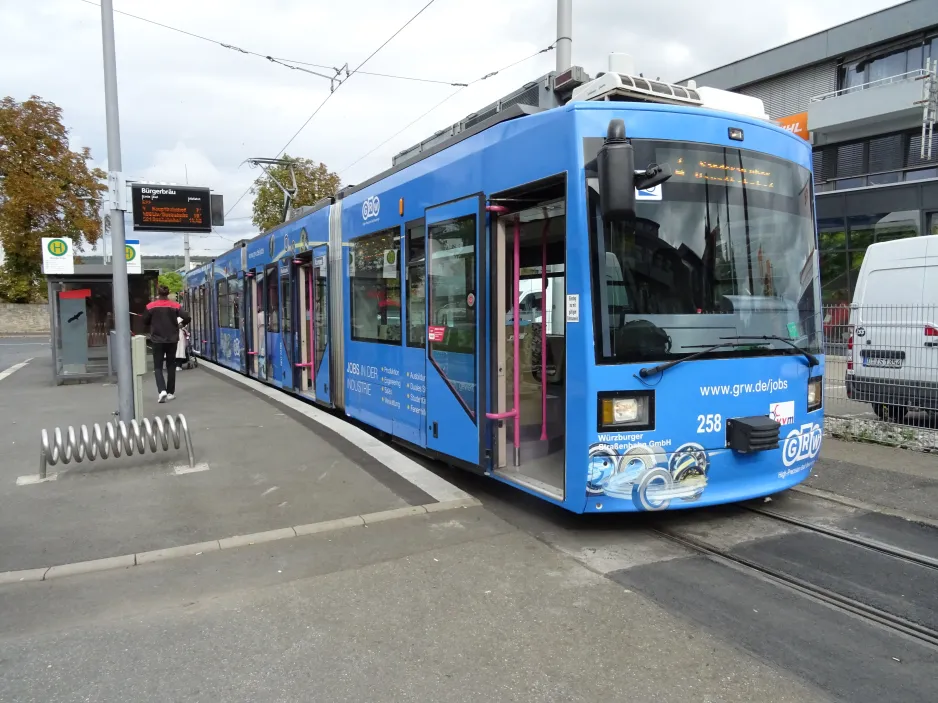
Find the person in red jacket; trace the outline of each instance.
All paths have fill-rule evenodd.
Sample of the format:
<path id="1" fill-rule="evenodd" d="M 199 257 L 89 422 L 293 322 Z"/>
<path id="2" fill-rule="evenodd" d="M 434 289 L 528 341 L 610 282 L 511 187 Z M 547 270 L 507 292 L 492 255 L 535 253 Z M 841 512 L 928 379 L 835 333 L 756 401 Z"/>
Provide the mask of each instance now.
<path id="1" fill-rule="evenodd" d="M 148 304 L 143 319 L 144 325 L 149 328 L 153 357 L 155 378 L 159 396 L 157 402 L 162 403 L 175 399 L 175 380 L 176 370 L 175 357 L 176 347 L 179 340 L 179 326 L 178 318 L 182 319 L 182 326 L 189 324 L 191 317 L 178 303 L 169 299 L 169 288 L 162 284 L 158 290 L 158 298 Z M 167 379 L 164 380 L 163 369 L 164 360 L 166 365 Z"/>

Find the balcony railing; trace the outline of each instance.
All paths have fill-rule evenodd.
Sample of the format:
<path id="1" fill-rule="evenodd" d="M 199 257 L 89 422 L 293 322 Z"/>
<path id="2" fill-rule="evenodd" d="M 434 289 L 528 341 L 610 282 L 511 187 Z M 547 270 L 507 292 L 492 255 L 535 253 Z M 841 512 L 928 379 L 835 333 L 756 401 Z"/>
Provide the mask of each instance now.
<path id="1" fill-rule="evenodd" d="M 920 80 L 925 78 L 928 73 L 925 69 L 917 69 L 908 72 L 880 79 L 856 86 L 853 86 L 815 96 L 810 99 L 812 103 L 843 96 L 847 94 L 882 86 L 908 81 Z"/>

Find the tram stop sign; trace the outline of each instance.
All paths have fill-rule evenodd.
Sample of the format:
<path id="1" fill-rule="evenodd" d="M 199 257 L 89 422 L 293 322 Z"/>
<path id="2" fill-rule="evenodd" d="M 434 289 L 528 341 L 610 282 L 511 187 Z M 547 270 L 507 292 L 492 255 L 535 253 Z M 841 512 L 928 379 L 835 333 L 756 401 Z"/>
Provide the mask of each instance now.
<path id="1" fill-rule="evenodd" d="M 41 242 L 43 261 L 43 273 L 47 275 L 52 274 L 64 274 L 69 275 L 74 274 L 74 255 L 73 244 L 70 238 L 57 237 L 55 238 L 42 238 Z"/>
<path id="2" fill-rule="evenodd" d="M 125 257 L 127 264 L 127 274 L 142 274 L 142 265 L 139 240 L 126 240 L 125 245 Z"/>

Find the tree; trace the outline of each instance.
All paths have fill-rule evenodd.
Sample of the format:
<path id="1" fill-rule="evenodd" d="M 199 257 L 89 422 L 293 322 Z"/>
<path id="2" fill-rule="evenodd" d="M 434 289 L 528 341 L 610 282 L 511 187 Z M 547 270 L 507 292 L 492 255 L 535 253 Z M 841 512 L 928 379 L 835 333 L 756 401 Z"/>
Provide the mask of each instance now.
<path id="1" fill-rule="evenodd" d="M 41 237 L 71 237 L 77 250 L 81 252 L 83 242 L 94 244 L 101 234 L 99 215 L 107 175 L 102 170 L 89 168 L 90 150 L 86 148 L 77 153 L 69 148 L 68 132 L 61 122 L 62 110 L 54 104 L 34 96 L 20 104 L 9 96 L 0 101 L 0 242 L 5 252 L 5 260 L 0 271 L 0 298 L 13 302 L 28 302 L 39 297 L 44 289 L 41 283 Z"/>
<path id="2" fill-rule="evenodd" d="M 288 186 L 292 184 L 288 166 L 269 166 L 270 175 L 265 174 L 256 180 L 251 192 L 254 196 L 252 223 L 262 231 L 267 231 L 282 222 L 283 206 L 283 192 L 273 178 Z M 333 196 L 339 191 L 340 181 L 338 174 L 329 171 L 325 165 L 308 159 L 291 157 L 285 154 L 282 159 L 292 161 L 297 185 L 297 191 L 293 204 L 294 208 L 314 204 L 324 198 Z"/>
<path id="3" fill-rule="evenodd" d="M 184 282 L 182 275 L 174 271 L 168 271 L 170 272 L 160 273 L 158 281 L 159 285 L 163 285 L 167 286 L 172 294 L 178 294 L 183 290 Z"/>

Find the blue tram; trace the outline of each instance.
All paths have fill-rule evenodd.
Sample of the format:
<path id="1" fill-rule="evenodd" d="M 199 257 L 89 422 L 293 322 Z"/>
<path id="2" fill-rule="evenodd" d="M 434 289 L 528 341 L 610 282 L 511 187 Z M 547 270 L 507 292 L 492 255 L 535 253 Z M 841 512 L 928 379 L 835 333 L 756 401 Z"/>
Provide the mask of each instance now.
<path id="1" fill-rule="evenodd" d="M 187 276 L 185 299 L 193 314 L 197 354 L 375 427 L 395 440 L 456 466 L 490 476 L 576 512 L 665 510 L 737 501 L 778 492 L 806 479 L 819 453 L 822 433 L 822 349 L 811 149 L 808 143 L 771 123 L 757 100 L 727 112 L 719 92 L 667 86 L 669 98 L 623 93 L 620 80 L 615 91 L 595 90 L 553 109 L 510 107 L 245 243 Z"/>

